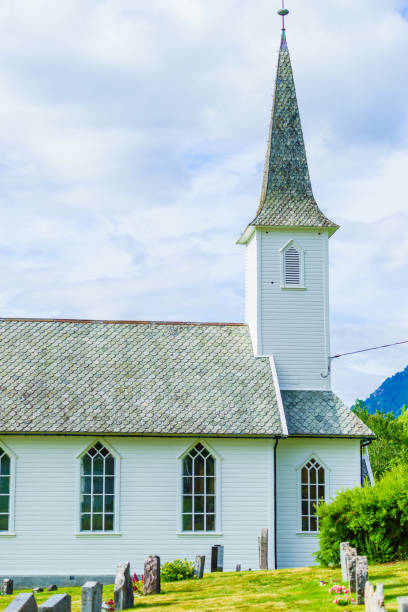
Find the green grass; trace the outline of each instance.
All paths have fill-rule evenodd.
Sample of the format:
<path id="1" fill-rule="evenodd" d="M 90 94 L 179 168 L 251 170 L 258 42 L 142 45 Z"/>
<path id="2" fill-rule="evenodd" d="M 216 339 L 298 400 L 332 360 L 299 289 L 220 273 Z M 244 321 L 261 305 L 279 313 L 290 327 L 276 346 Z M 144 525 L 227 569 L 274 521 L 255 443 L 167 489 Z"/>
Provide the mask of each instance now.
<path id="1" fill-rule="evenodd" d="M 302 569 L 215 574 L 207 574 L 202 581 L 184 581 L 173 583 L 163 583 L 161 595 L 135 598 L 135 607 L 140 610 L 157 611 L 193 611 L 217 612 L 221 610 L 238 610 L 242 611 L 271 610 L 297 612 L 327 612 L 339 610 L 363 611 L 363 606 L 348 606 L 342 608 L 331 603 L 334 597 L 328 593 L 329 587 L 335 582 L 341 583 L 341 574 L 339 569 L 301 568 Z M 384 583 L 387 611 L 397 611 L 396 597 L 401 596 L 408 596 L 408 562 L 370 566 L 369 573 L 370 580 L 375 583 L 380 582 Z M 59 588 L 59 593 L 67 592 L 72 596 L 72 612 L 80 612 L 80 588 Z M 4 610 L 12 600 L 14 596 L 0 596 L 0 610 Z M 104 601 L 113 596 L 113 587 L 104 587 Z M 53 593 L 42 593 L 35 596 L 39 605 Z M 329 584 L 323 588 L 319 586 L 319 580 L 326 580 Z"/>

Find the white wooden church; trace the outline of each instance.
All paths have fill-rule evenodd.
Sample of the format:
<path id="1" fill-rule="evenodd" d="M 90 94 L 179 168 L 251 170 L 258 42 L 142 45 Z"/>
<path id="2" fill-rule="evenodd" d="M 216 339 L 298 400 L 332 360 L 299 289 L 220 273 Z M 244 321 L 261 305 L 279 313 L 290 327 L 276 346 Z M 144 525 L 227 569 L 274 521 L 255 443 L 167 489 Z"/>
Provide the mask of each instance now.
<path id="1" fill-rule="evenodd" d="M 61 584 L 82 584 L 85 576 L 111 582 L 117 562 L 130 560 L 133 571 L 142 572 L 145 556 L 158 553 L 163 561 L 206 554 L 208 568 L 211 545 L 224 544 L 224 570 L 258 568 L 258 536 L 262 527 L 269 529 L 269 568 L 313 565 L 317 544 L 318 521 L 315 509 L 320 500 L 328 501 L 341 489 L 361 484 L 362 474 L 361 445 L 374 434 L 331 392 L 328 278 L 328 243 L 338 227 L 320 211 L 312 192 L 286 36 L 283 29 L 261 199 L 257 213 L 237 242 L 246 248 L 246 324 L 14 319 L 0 319 L 0 577 L 14 577 L 16 586 L 52 581 Z"/>

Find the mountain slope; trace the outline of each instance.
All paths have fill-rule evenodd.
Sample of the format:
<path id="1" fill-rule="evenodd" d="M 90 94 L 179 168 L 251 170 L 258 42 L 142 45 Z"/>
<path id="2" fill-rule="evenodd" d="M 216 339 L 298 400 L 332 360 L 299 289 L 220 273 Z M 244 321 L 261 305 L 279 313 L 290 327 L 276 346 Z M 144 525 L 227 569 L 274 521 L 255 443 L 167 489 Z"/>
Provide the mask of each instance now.
<path id="1" fill-rule="evenodd" d="M 386 379 L 365 401 L 366 408 L 373 415 L 377 410 L 385 413 L 389 412 L 393 412 L 395 416 L 399 416 L 403 405 L 408 406 L 408 365 L 404 370 Z"/>

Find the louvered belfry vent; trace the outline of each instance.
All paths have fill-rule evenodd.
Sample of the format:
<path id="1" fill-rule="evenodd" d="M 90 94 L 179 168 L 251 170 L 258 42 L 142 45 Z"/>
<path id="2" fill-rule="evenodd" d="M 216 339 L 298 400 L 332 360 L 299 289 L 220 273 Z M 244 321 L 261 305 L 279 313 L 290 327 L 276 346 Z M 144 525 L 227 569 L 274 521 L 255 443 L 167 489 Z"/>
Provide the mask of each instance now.
<path id="1" fill-rule="evenodd" d="M 300 285 L 300 252 L 294 247 L 292 246 L 286 250 L 285 255 L 285 285 Z"/>

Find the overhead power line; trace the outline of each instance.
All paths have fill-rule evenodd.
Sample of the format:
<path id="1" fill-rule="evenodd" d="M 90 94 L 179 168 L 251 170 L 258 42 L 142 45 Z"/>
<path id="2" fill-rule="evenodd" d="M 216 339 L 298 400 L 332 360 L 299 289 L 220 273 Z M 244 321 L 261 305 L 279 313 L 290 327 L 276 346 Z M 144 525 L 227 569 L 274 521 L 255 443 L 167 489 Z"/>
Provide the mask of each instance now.
<path id="1" fill-rule="evenodd" d="M 408 344 L 408 340 L 404 340 L 406 341 L 401 341 L 393 343 L 378 346 L 359 350 L 335 355 L 330 357 L 331 360 L 346 356 L 372 351 L 390 347 L 404 344 Z"/>

